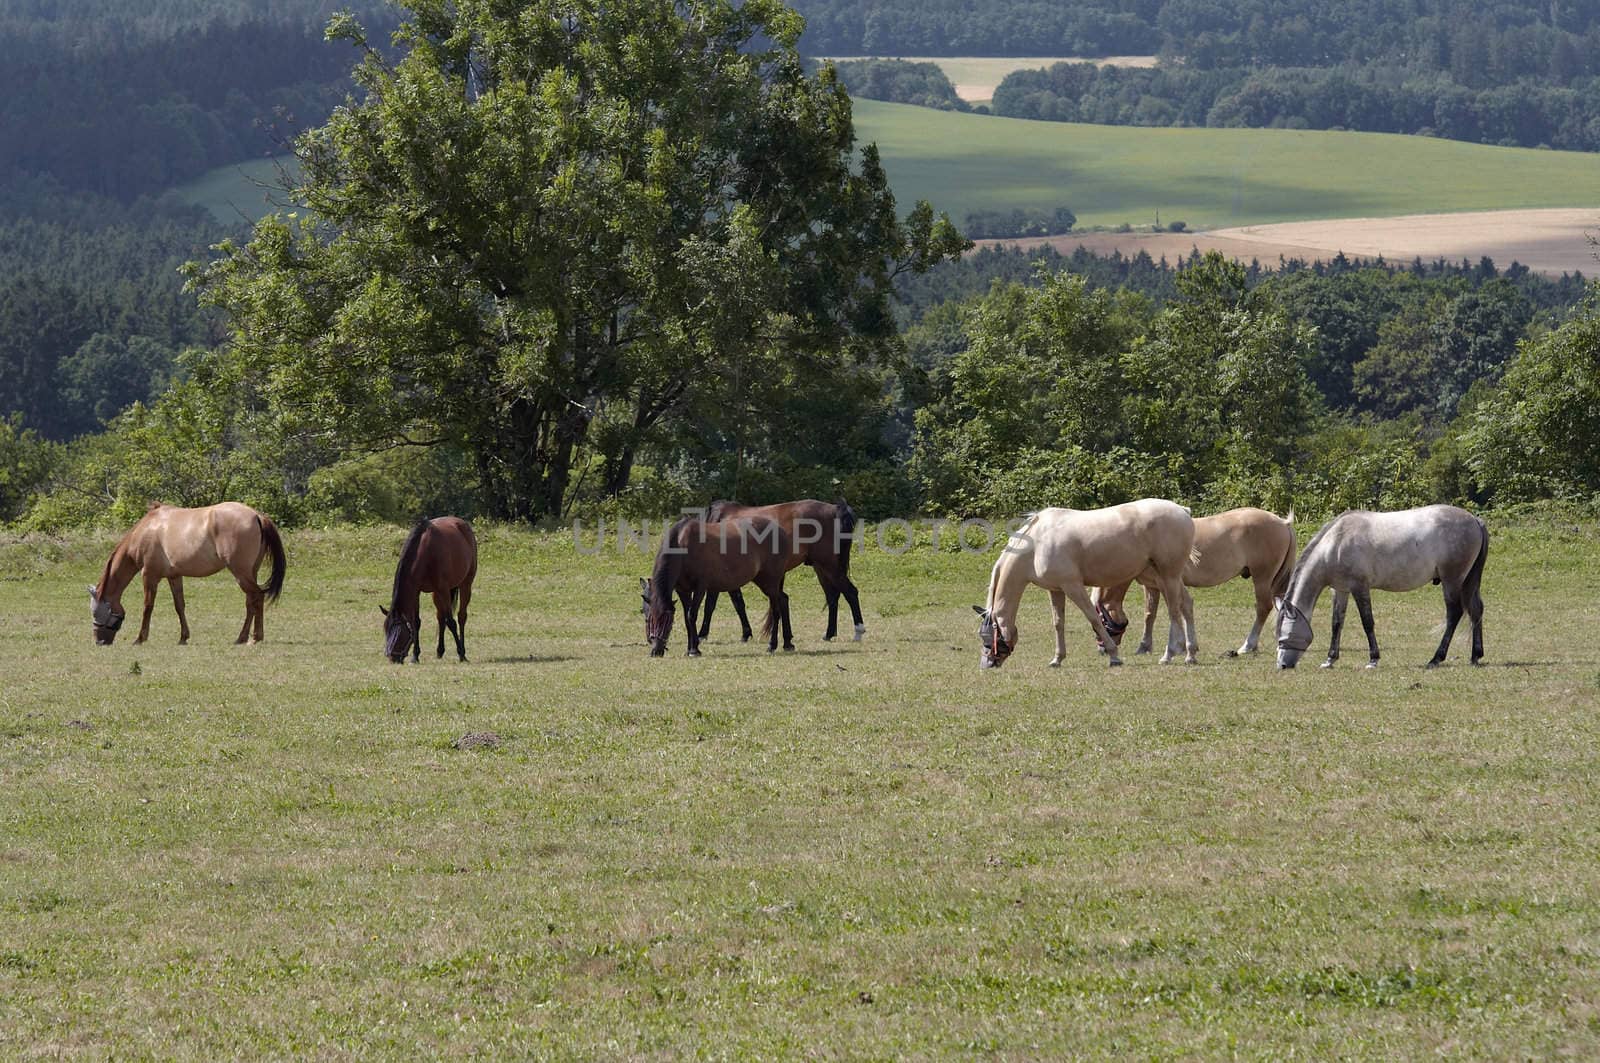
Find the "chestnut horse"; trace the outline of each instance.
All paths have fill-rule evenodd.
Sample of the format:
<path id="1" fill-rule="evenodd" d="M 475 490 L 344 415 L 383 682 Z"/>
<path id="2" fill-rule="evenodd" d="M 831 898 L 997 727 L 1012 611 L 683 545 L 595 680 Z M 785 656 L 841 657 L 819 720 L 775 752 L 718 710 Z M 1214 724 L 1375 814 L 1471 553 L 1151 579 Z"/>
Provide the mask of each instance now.
<path id="1" fill-rule="evenodd" d="M 1194 522 L 1187 509 L 1164 499 L 1144 499 L 1090 512 L 1052 508 L 1031 515 L 1011 537 L 992 570 L 987 606 L 973 606 L 980 616 L 981 668 L 998 668 L 1014 650 L 1017 640 L 1016 616 L 1021 595 L 1029 583 L 1043 587 L 1051 593 L 1057 650 L 1051 666 L 1059 666 L 1065 655 L 1065 603 L 1069 597 L 1089 621 L 1098 640 L 1108 649 L 1112 667 L 1122 663 L 1086 587 L 1122 584 L 1150 569 L 1169 601 L 1181 604 L 1171 611 L 1170 645 L 1177 645 L 1180 613 L 1187 629 L 1187 663 L 1194 663 L 1198 649 L 1191 603 L 1182 593 L 1183 566 L 1199 559 L 1194 550 Z"/>
<path id="2" fill-rule="evenodd" d="M 1219 586 L 1238 575 L 1253 580 L 1256 610 L 1254 624 L 1241 647 L 1227 653 L 1231 657 L 1255 652 L 1267 617 L 1272 613 L 1274 599 L 1286 591 L 1297 553 L 1292 511 L 1283 519 L 1263 509 L 1247 507 L 1195 519 L 1195 545 L 1201 560 L 1186 566 L 1182 577 L 1186 588 Z M 1109 632 L 1118 642 L 1129 621 L 1122 603 L 1131 584 L 1124 583 L 1114 587 L 1097 588 L 1093 597 Z M 1144 634 L 1134 653 L 1146 654 L 1152 650 L 1154 625 L 1162 594 L 1147 574 L 1137 578 L 1145 590 Z"/>
<path id="3" fill-rule="evenodd" d="M 89 588 L 95 643 L 110 646 L 126 615 L 120 598 L 136 573 L 143 572 L 144 600 L 142 623 L 135 644 L 145 643 L 160 581 L 167 579 L 180 623 L 180 645 L 188 642 L 190 631 L 184 612 L 183 576 L 206 577 L 227 567 L 246 597 L 245 621 L 236 642 L 245 643 L 254 624 L 254 642 L 262 641 L 264 602 L 275 601 L 282 589 L 286 565 L 284 549 L 277 527 L 268 517 L 241 503 L 226 502 L 204 508 L 181 508 L 153 502 L 145 516 L 120 540 L 106 563 L 99 584 Z M 257 584 L 257 572 L 269 552 L 273 563 L 266 588 Z"/>
<path id="4" fill-rule="evenodd" d="M 711 523 L 743 516 L 761 516 L 778 522 L 790 537 L 792 547 L 787 563 L 789 570 L 803 564 L 813 567 L 825 595 L 828 617 L 824 641 L 832 641 L 836 636 L 839 597 L 843 596 L 851 609 L 854 628 L 853 641 L 860 641 L 865 631 L 857 589 L 849 577 L 850 552 L 856 516 L 841 496 L 835 504 L 806 499 L 767 506 L 749 506 L 726 500 L 713 501 L 704 518 Z M 742 624 L 744 641 L 751 639 L 751 628 L 745 610 L 742 594 L 736 590 L 727 593 Z M 717 592 L 711 590 L 707 596 L 698 639 L 706 639 L 717 599 Z"/>
<path id="5" fill-rule="evenodd" d="M 761 516 L 749 516 L 712 523 L 691 517 L 678 521 L 665 535 L 650 579 L 639 580 L 652 656 L 664 656 L 674 617 L 673 593 L 677 593 L 683 603 L 689 656 L 698 658 L 700 637 L 696 628 L 697 612 L 707 593 L 732 592 L 753 581 L 767 596 L 770 604 L 761 632 L 769 638 L 769 654 L 777 649 L 778 625 L 782 625 L 785 651 L 794 650 L 787 595 L 782 589 L 792 550 L 789 535 L 777 521 Z"/>
<path id="6" fill-rule="evenodd" d="M 419 520 L 404 543 L 396 569 L 389 609 L 379 607 L 385 618 L 385 655 L 394 663 L 403 663 L 409 650 L 414 662 L 420 660 L 420 592 L 432 592 L 439 627 L 436 656 L 442 658 L 445 651 L 444 635 L 447 628 L 453 634 L 460 661 L 467 662 L 464 639 L 468 608 L 477 568 L 477 543 L 469 523 L 451 515 L 430 520 Z M 459 601 L 458 616 L 451 616 Z"/>

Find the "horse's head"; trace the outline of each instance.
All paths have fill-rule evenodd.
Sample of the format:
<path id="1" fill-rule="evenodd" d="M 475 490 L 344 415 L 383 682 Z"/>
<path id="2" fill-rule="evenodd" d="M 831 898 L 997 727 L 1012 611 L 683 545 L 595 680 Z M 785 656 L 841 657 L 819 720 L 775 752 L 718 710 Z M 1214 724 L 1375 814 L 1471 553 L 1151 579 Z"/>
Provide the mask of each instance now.
<path id="1" fill-rule="evenodd" d="M 117 633 L 125 619 L 125 611 L 115 609 L 111 602 L 100 598 L 95 587 L 88 587 L 91 606 L 91 615 L 95 644 L 107 646 L 112 645 Z"/>
<path id="2" fill-rule="evenodd" d="M 675 615 L 674 604 L 670 594 L 657 596 L 649 579 L 640 578 L 640 586 L 643 603 L 642 611 L 645 618 L 646 638 L 651 647 L 651 656 L 664 656 Z"/>
<path id="3" fill-rule="evenodd" d="M 1279 612 L 1277 627 L 1278 656 L 1277 660 L 1279 669 L 1291 669 L 1295 667 L 1300 657 L 1311 644 L 1313 634 L 1308 616 L 1287 600 L 1279 598 L 1274 600 Z"/>
<path id="4" fill-rule="evenodd" d="M 1113 648 L 1119 648 L 1121 638 L 1129 626 L 1129 621 L 1121 601 L 1107 602 L 1096 602 L 1096 610 Z M 1107 649 L 1102 645 L 1101 649 Z"/>
<path id="5" fill-rule="evenodd" d="M 384 615 L 385 645 L 384 655 L 393 663 L 404 663 L 405 658 L 418 634 L 421 619 L 408 617 L 400 610 L 391 611 L 380 606 L 380 612 Z"/>
<path id="6" fill-rule="evenodd" d="M 979 633 L 981 646 L 980 669 L 1000 668 L 1013 651 L 1018 635 L 1013 627 L 1009 640 L 1002 629 L 1003 623 L 988 610 L 981 606 L 974 605 L 973 609 L 981 618 Z"/>

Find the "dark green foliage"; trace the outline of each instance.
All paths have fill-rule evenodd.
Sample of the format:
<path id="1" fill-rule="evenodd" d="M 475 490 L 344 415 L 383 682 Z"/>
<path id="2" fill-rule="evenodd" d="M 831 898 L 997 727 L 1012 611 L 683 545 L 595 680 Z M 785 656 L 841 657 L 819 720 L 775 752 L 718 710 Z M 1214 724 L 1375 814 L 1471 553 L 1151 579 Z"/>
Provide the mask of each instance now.
<path id="1" fill-rule="evenodd" d="M 1017 208 L 1007 211 L 983 211 L 966 214 L 963 226 L 964 233 L 971 239 L 1025 237 L 1056 235 L 1070 232 L 1076 221 L 1076 215 L 1067 207 L 1057 207 L 1049 214 Z"/>
<path id="2" fill-rule="evenodd" d="M 853 97 L 911 104 L 945 110 L 968 111 L 971 107 L 958 96 L 952 83 L 937 64 L 926 62 L 911 62 L 895 59 L 840 60 L 834 64 L 838 78 Z"/>

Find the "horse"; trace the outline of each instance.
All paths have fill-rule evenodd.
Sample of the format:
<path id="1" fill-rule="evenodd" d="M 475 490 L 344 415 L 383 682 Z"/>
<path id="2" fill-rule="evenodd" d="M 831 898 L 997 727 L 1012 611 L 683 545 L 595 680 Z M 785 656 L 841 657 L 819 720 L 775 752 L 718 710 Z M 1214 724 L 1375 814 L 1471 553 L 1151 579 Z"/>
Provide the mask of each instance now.
<path id="1" fill-rule="evenodd" d="M 841 496 L 835 504 L 806 499 L 767 506 L 749 506 L 726 500 L 713 501 L 707 511 L 705 519 L 712 523 L 745 516 L 760 516 L 779 522 L 791 539 L 792 547 L 787 563 L 789 570 L 803 564 L 813 567 L 825 595 L 829 619 L 823 641 L 832 641 L 837 635 L 838 602 L 842 594 L 851 610 L 854 626 L 854 641 L 861 641 L 866 629 L 860 607 L 857 588 L 849 577 L 850 552 L 856 516 Z M 748 642 L 752 634 L 741 591 L 727 592 L 741 623 L 743 640 Z M 707 635 L 719 592 L 711 591 L 707 595 L 698 638 L 703 641 Z"/>
<path id="2" fill-rule="evenodd" d="M 271 519 L 242 503 L 226 502 L 203 508 L 182 508 L 155 502 L 118 543 L 104 567 L 99 583 L 88 587 L 95 643 L 111 646 L 126 616 L 120 598 L 136 573 L 143 572 L 144 600 L 142 622 L 135 644 L 146 642 L 159 583 L 167 579 L 180 623 L 180 645 L 187 643 L 191 633 L 186 620 L 182 579 L 187 576 L 206 577 L 227 567 L 246 596 L 246 619 L 235 643 L 245 644 L 254 624 L 254 642 L 262 641 L 264 602 L 277 600 L 283 586 L 286 562 L 281 536 Z M 266 588 L 257 582 L 259 567 L 270 552 L 272 567 Z"/>
<path id="3" fill-rule="evenodd" d="M 1201 559 L 1184 567 L 1183 579 L 1186 589 L 1216 587 L 1237 576 L 1253 580 L 1256 603 L 1255 621 L 1243 644 L 1226 655 L 1232 657 L 1253 653 L 1258 649 L 1258 640 L 1276 597 L 1281 597 L 1287 588 L 1296 557 L 1296 541 L 1293 525 L 1293 512 L 1282 518 L 1262 509 L 1246 507 L 1194 519 L 1194 545 Z M 1092 596 L 1109 633 L 1117 641 L 1130 623 L 1122 605 L 1130 584 L 1124 583 L 1114 587 L 1096 589 Z M 1160 591 L 1149 578 L 1140 578 L 1145 598 L 1144 634 L 1134 653 L 1145 654 L 1152 650 L 1154 624 L 1161 599 Z"/>
<path id="4" fill-rule="evenodd" d="M 1375 668 L 1380 660 L 1369 594 L 1372 590 L 1407 591 L 1431 582 L 1442 587 L 1447 619 L 1443 639 L 1427 667 L 1435 667 L 1444 661 L 1455 630 L 1464 610 L 1472 619 L 1471 663 L 1476 666 L 1483 656 L 1481 579 L 1490 541 L 1485 521 L 1462 509 L 1443 504 L 1392 512 L 1347 511 L 1322 526 L 1308 542 L 1285 595 L 1278 602 L 1278 668 L 1292 669 L 1312 641 L 1310 616 L 1324 588 L 1335 589 L 1329 654 L 1322 667 L 1331 667 L 1339 657 L 1340 637 L 1348 600 L 1354 597 L 1369 645 L 1369 668 Z"/>
<path id="5" fill-rule="evenodd" d="M 768 653 L 776 652 L 780 622 L 785 651 L 794 650 L 787 595 L 782 589 L 793 547 L 789 535 L 777 521 L 761 516 L 748 516 L 717 522 L 707 522 L 695 517 L 683 518 L 668 531 L 657 554 L 651 578 L 639 580 L 652 657 L 664 656 L 674 616 L 672 596 L 676 592 L 683 603 L 690 658 L 700 656 L 696 619 L 699 607 L 708 592 L 732 592 L 753 581 L 767 596 L 770 604 L 761 631 L 769 640 Z"/>
<path id="6" fill-rule="evenodd" d="M 432 592 L 438 623 L 437 658 L 442 658 L 445 651 L 444 635 L 447 628 L 454 638 L 460 662 L 466 662 L 465 629 L 473 583 L 477 570 L 477 543 L 471 526 L 459 517 L 447 516 L 417 521 L 404 543 L 396 566 L 389 608 L 379 607 L 385 619 L 385 655 L 394 663 L 403 664 L 409 649 L 413 662 L 420 662 L 420 592 Z"/>
<path id="7" fill-rule="evenodd" d="M 999 668 L 1014 650 L 1017 640 L 1016 616 L 1021 593 L 1030 582 L 1051 591 L 1057 651 L 1050 667 L 1058 667 L 1065 656 L 1065 602 L 1069 597 L 1089 621 L 1096 636 L 1108 650 L 1111 667 L 1122 663 L 1086 587 L 1116 585 L 1134 579 L 1148 570 L 1169 601 L 1180 603 L 1171 613 L 1168 661 L 1177 642 L 1180 613 L 1185 627 L 1188 663 L 1195 663 L 1198 648 L 1191 602 L 1182 593 L 1183 566 L 1199 560 L 1194 548 L 1194 520 L 1185 508 L 1166 500 L 1144 499 L 1090 512 L 1050 507 L 1029 516 L 1009 540 L 992 570 L 987 606 L 973 606 L 980 617 L 981 668 Z"/>

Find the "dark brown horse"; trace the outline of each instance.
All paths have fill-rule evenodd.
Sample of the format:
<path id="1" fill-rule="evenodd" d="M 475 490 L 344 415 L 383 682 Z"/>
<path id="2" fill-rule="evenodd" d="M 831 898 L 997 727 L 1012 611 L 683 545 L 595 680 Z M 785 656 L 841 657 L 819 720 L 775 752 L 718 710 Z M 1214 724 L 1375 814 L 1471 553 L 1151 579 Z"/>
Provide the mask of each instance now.
<path id="1" fill-rule="evenodd" d="M 409 650 L 414 662 L 420 660 L 420 593 L 432 592 L 439 628 L 436 656 L 442 658 L 445 651 L 444 634 L 447 628 L 453 635 L 460 660 L 466 662 L 465 631 L 472 586 L 477 570 L 477 544 L 471 526 L 460 518 L 450 516 L 418 521 L 403 545 L 395 573 L 390 608 L 379 610 L 385 615 L 385 654 L 393 663 L 403 663 Z"/>
<path id="2" fill-rule="evenodd" d="M 89 588 L 95 643 L 110 646 L 126 615 L 120 598 L 135 574 L 142 571 L 145 596 L 141 626 L 135 644 L 146 642 L 160 580 L 168 580 L 180 623 L 180 645 L 187 642 L 191 632 L 186 620 L 182 579 L 186 576 L 205 577 L 227 568 L 246 596 L 246 617 L 236 643 L 245 643 L 254 624 L 254 642 L 262 641 L 264 602 L 276 600 L 282 588 L 286 566 L 284 549 L 278 530 L 270 519 L 244 504 L 228 502 L 202 508 L 182 508 L 155 503 L 117 545 L 106 564 L 99 584 Z M 273 562 L 267 587 L 259 586 L 256 578 L 262 562 L 270 552 Z"/>
<path id="3" fill-rule="evenodd" d="M 794 650 L 786 592 L 782 589 L 791 551 L 788 533 L 774 520 L 755 515 L 711 523 L 693 517 L 680 520 L 668 532 L 657 555 L 651 579 L 640 581 L 646 621 L 646 633 L 652 656 L 663 656 L 674 618 L 673 593 L 683 601 L 689 657 L 700 656 L 696 619 L 700 604 L 709 592 L 734 592 L 752 581 L 770 600 L 762 631 L 769 639 L 769 653 L 777 650 L 778 624 L 782 623 L 784 650 Z"/>
<path id="4" fill-rule="evenodd" d="M 839 599 L 842 594 L 851 609 L 854 626 L 854 641 L 860 641 L 865 630 L 857 589 L 849 577 L 850 550 L 857 518 L 842 496 L 836 503 L 829 503 L 808 499 L 760 507 L 723 500 L 712 502 L 705 520 L 713 522 L 744 516 L 761 516 L 778 522 L 790 537 L 791 547 L 786 564 L 790 570 L 803 564 L 813 568 L 825 594 L 828 618 L 824 642 L 836 638 Z M 733 591 L 728 594 L 742 625 L 744 641 L 752 638 L 741 592 Z M 716 603 L 716 592 L 710 592 L 705 603 L 705 611 L 698 638 L 705 639 Z"/>

